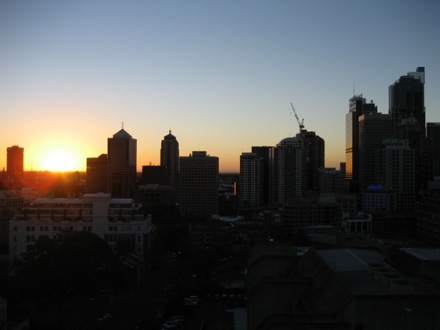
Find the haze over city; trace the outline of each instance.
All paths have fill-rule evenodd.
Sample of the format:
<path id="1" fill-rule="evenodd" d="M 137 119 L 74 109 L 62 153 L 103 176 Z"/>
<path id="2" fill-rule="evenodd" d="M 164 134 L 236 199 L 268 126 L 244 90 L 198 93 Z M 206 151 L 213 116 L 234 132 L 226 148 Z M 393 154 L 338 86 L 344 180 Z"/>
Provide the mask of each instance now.
<path id="1" fill-rule="evenodd" d="M 348 111 L 348 99 L 356 93 L 377 104 L 379 112 L 388 113 L 388 85 L 420 65 L 426 68 L 425 98 L 426 122 L 440 122 L 440 23 L 438 19 L 440 4 L 436 1 L 374 1 L 362 2 L 340 1 L 189 1 L 133 2 L 43 1 L 2 1 L 0 5 L 0 106 L 3 116 L 0 126 L 0 168 L 6 167 L 6 148 L 16 144 L 25 149 L 25 170 L 56 170 L 51 166 L 62 158 L 67 170 L 85 170 L 86 157 L 96 157 L 107 151 L 107 139 L 123 127 L 137 140 L 138 171 L 144 165 L 159 164 L 160 142 L 170 129 L 180 142 L 180 155 L 187 155 L 194 150 L 203 150 L 220 158 L 220 172 L 239 172 L 239 155 L 257 145 L 274 145 L 284 138 L 298 133 L 298 125 L 290 107 L 291 101 L 309 131 L 313 131 L 326 141 L 326 167 L 338 167 L 345 159 L 345 115 Z"/>

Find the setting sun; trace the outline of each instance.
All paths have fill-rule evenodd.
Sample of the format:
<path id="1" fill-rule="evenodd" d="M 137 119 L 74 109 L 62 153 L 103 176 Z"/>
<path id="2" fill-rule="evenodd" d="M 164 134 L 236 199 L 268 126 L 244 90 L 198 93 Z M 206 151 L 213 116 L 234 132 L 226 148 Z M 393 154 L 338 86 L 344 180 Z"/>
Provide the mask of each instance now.
<path id="1" fill-rule="evenodd" d="M 78 159 L 76 158 L 74 154 L 68 151 L 64 150 L 53 150 L 47 152 L 42 158 L 42 166 L 45 170 L 52 171 L 56 171 L 60 172 L 78 170 L 80 166 Z"/>

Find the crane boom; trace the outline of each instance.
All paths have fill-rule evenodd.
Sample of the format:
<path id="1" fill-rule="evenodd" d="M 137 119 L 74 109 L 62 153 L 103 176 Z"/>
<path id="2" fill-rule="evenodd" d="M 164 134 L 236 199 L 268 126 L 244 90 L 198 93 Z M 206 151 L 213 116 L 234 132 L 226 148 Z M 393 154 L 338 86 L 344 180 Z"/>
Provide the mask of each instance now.
<path id="1" fill-rule="evenodd" d="M 292 103 L 291 101 L 291 106 L 296 119 L 298 123 L 300 132 L 304 129 L 304 120 L 303 118 L 300 122 L 300 120 Z"/>

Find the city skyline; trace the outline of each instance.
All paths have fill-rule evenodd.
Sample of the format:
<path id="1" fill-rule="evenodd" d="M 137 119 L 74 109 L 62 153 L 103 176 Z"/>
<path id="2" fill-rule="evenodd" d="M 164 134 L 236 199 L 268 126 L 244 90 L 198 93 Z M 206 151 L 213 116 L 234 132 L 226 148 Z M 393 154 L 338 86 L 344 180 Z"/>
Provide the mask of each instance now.
<path id="1" fill-rule="evenodd" d="M 294 136 L 300 131 L 290 106 L 291 101 L 308 129 L 325 140 L 325 166 L 338 168 L 340 162 L 345 162 L 345 116 L 349 109 L 349 99 L 357 93 L 376 104 L 380 113 L 388 114 L 388 87 L 401 77 L 421 66 L 426 68 L 425 98 L 426 122 L 440 122 L 440 44 L 440 23 L 437 18 L 440 8 L 437 2 L 402 1 L 355 3 L 346 1 L 324 2 L 279 1 L 275 2 L 250 1 L 205 3 L 197 1 L 144 3 L 135 1 L 128 5 L 113 1 L 103 3 L 46 1 L 37 3 L 16 1 L 0 3 L 0 71 L 0 106 L 3 116 L 0 127 L 0 168 L 6 168 L 6 149 L 14 144 L 24 148 L 24 170 L 45 170 L 58 152 L 77 165 L 77 170 L 85 170 L 86 159 L 106 153 L 107 140 L 124 125 L 124 129 L 137 140 L 137 171 L 147 164 L 159 165 L 161 141 L 170 129 L 179 142 L 180 155 L 185 156 L 196 150 L 203 150 L 219 158 L 220 172 L 238 172 L 241 152 L 250 152 L 253 146 L 274 146 L 285 138 Z"/>

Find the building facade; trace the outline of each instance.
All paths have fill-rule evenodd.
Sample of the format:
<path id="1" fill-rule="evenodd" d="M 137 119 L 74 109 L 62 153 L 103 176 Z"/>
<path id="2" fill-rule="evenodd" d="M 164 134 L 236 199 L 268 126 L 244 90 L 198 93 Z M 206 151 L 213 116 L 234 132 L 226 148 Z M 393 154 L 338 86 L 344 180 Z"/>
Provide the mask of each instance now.
<path id="1" fill-rule="evenodd" d="M 365 98 L 364 99 L 362 94 L 351 97 L 349 101 L 349 111 L 346 115 L 345 139 L 346 141 L 346 170 L 347 190 L 350 192 L 359 192 L 359 171 L 360 167 L 359 162 L 359 126 L 358 128 L 359 117 L 368 113 L 377 113 L 377 108 L 373 102 L 367 103 Z"/>
<path id="2" fill-rule="evenodd" d="M 319 190 L 321 193 L 340 194 L 345 194 L 345 180 L 346 180 L 344 163 L 341 163 L 339 171 L 334 168 L 326 168 L 322 167 L 318 169 L 319 181 Z"/>
<path id="3" fill-rule="evenodd" d="M 415 193 L 418 194 L 421 190 L 425 190 L 427 182 L 431 176 L 431 168 L 429 164 L 429 157 L 424 149 L 426 133 L 426 118 L 424 98 L 425 72 L 425 67 L 418 67 L 415 72 L 410 72 L 406 75 L 401 77 L 393 84 L 389 86 L 389 113 L 393 119 L 394 133 L 392 137 L 402 139 L 407 139 L 411 148 L 413 148 L 415 152 L 416 165 L 415 170 Z"/>
<path id="4" fill-rule="evenodd" d="M 86 163 L 87 168 L 86 171 L 86 192 L 89 193 L 107 192 L 107 155 L 102 153 L 99 157 L 87 158 Z"/>
<path id="5" fill-rule="evenodd" d="M 164 136 L 164 138 L 161 143 L 161 152 L 160 165 L 165 168 L 165 184 L 173 187 L 177 189 L 178 188 L 179 162 L 179 144 L 175 136 L 171 134 L 171 129 L 168 135 Z"/>
<path id="6" fill-rule="evenodd" d="M 108 138 L 108 149 L 107 172 L 107 192 L 111 193 L 112 197 L 117 198 L 132 198 L 136 184 L 137 141 L 130 136 L 123 128 L 111 137 L 113 138 Z"/>
<path id="7" fill-rule="evenodd" d="M 305 165 L 304 167 L 305 152 L 302 139 L 297 137 L 291 137 L 284 139 L 271 149 L 270 160 L 271 175 L 270 179 L 272 187 L 271 191 L 272 193 L 271 200 L 273 205 L 284 205 L 290 200 L 302 197 L 305 191 Z"/>
<path id="8" fill-rule="evenodd" d="M 240 209 L 249 208 L 257 208 L 263 206 L 263 184 L 264 166 L 263 159 L 259 157 L 254 153 L 243 153 L 240 157 L 240 166 L 239 189 L 239 203 Z"/>
<path id="9" fill-rule="evenodd" d="M 263 184 L 262 182 L 263 188 L 263 205 L 268 205 L 270 201 L 271 190 L 270 181 L 270 161 L 269 163 L 270 155 L 270 150 L 274 147 L 268 146 L 252 146 L 251 152 L 257 155 L 263 162 Z"/>
<path id="10" fill-rule="evenodd" d="M 398 139 L 387 139 L 383 141 L 382 147 L 378 152 L 377 162 L 378 168 L 378 178 L 377 182 L 384 186 L 387 190 L 391 191 L 392 197 L 392 204 L 391 211 L 396 212 L 414 211 L 415 195 L 414 191 L 415 179 L 415 156 L 414 149 L 410 148 L 408 140 Z"/>
<path id="11" fill-rule="evenodd" d="M 425 115 L 424 94 L 425 74 L 425 67 L 418 67 L 416 72 L 409 72 L 406 76 L 402 76 L 393 84 L 389 86 L 389 114 L 393 117 L 394 131 L 394 138 L 410 139 L 410 146 L 414 148 L 418 146 L 418 140 L 422 139 L 425 135 L 425 124 L 426 120 Z M 415 126 L 409 129 L 405 124 L 409 121 L 415 122 Z"/>
<path id="12" fill-rule="evenodd" d="M 377 183 L 375 175 L 375 168 L 376 160 L 375 162 L 376 151 L 382 147 L 382 140 L 391 138 L 393 129 L 391 116 L 386 114 L 376 113 L 369 113 L 360 116 L 358 126 L 359 138 L 358 142 L 359 158 L 359 191 L 365 191 L 369 186 Z"/>
<path id="13" fill-rule="evenodd" d="M 24 168 L 24 148 L 14 145 L 15 146 L 8 147 L 7 150 L 7 166 L 6 170 L 9 175 L 14 177 L 15 176 L 19 176 L 23 174 Z"/>
<path id="14" fill-rule="evenodd" d="M 58 234 L 68 231 L 90 231 L 105 240 L 115 254 L 122 253 L 133 253 L 141 257 L 145 255 L 148 244 L 148 237 L 153 229 L 150 216 L 145 216 L 142 209 L 142 205 L 136 203 L 131 199 L 112 199 L 109 193 L 101 193 L 97 194 L 86 194 L 79 198 L 37 198 L 28 206 L 23 207 L 15 216 L 9 226 L 9 254 L 11 266 L 15 261 L 23 259 L 27 252 L 32 252 L 39 237 L 44 236 L 54 239 Z"/>
<path id="15" fill-rule="evenodd" d="M 313 132 L 303 129 L 295 136 L 302 139 L 303 143 L 304 150 L 305 156 L 304 162 L 305 172 L 305 187 L 306 191 L 312 191 L 319 192 L 319 169 L 325 166 L 325 144 L 324 140 Z"/>
<path id="16" fill-rule="evenodd" d="M 434 177 L 440 177 L 440 152 L 437 151 L 440 150 L 440 122 L 431 122 L 427 124 L 427 136 L 430 152 L 432 175 Z"/>
<path id="17" fill-rule="evenodd" d="M 180 157 L 179 189 L 178 192 L 178 201 L 180 213 L 182 217 L 191 220 L 204 220 L 214 214 L 218 214 L 218 195 L 219 173 L 219 158 L 207 154 L 206 151 L 193 151 L 190 156 Z"/>

